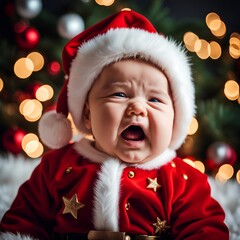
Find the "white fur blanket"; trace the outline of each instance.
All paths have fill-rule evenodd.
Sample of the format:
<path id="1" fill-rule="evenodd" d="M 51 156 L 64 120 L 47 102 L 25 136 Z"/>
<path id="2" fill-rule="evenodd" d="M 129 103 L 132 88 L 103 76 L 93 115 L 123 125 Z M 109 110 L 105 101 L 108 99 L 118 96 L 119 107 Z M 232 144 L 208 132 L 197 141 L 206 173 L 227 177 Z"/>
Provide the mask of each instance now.
<path id="1" fill-rule="evenodd" d="M 0 160 L 0 221 L 2 218 L 4 213 L 10 206 L 17 193 L 19 187 L 23 182 L 29 178 L 34 168 L 38 165 L 40 161 L 39 159 L 35 160 L 26 159 L 22 156 L 7 155 L 6 157 L 1 157 Z M 230 230 L 230 239 L 235 240 L 240 239 L 240 185 L 234 180 L 226 182 L 228 183 L 223 184 L 216 182 L 213 178 L 209 177 L 209 182 L 211 186 L 212 191 L 212 195 L 215 199 L 219 201 L 225 212 L 226 216 L 225 222 L 228 226 Z"/>

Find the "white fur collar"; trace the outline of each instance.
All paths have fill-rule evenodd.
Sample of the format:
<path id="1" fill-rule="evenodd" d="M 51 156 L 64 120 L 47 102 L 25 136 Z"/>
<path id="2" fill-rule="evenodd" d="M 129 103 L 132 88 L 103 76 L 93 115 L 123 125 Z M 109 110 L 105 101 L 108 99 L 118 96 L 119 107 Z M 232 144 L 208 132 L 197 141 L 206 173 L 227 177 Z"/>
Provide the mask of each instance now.
<path id="1" fill-rule="evenodd" d="M 93 145 L 93 141 L 90 140 L 85 138 L 82 138 L 82 139 L 74 144 L 74 149 L 81 155 L 82 155 L 92 161 L 98 163 L 102 163 L 106 161 L 107 160 L 113 159 L 112 157 L 104 153 L 97 150 Z M 123 164 L 126 166 L 135 166 L 133 167 L 149 170 L 160 167 L 171 161 L 175 156 L 176 158 L 176 153 L 174 150 L 170 149 L 166 149 L 163 153 L 155 158 L 151 161 L 141 164 Z"/>
<path id="2" fill-rule="evenodd" d="M 119 231 L 119 210 L 120 186 L 121 178 L 123 170 L 126 165 L 114 159 L 109 160 L 104 162 L 98 175 L 98 178 L 95 185 L 94 190 L 95 194 L 94 195 L 94 211 L 93 222 L 96 229 L 101 230 Z"/>
<path id="3" fill-rule="evenodd" d="M 74 148 L 77 152 L 87 158 L 91 161 L 99 163 L 102 163 L 101 169 L 98 174 L 98 178 L 94 187 L 94 209 L 93 222 L 96 229 L 100 230 L 104 230 L 119 231 L 119 207 L 120 189 L 120 185 L 122 173 L 125 168 L 129 166 L 135 166 L 133 167 L 149 170 L 160 167 L 164 165 L 173 159 L 176 155 L 175 151 L 168 149 L 162 154 L 151 161 L 143 164 L 129 164 L 122 162 L 107 155 L 97 150 L 94 146 L 92 141 L 83 138 L 79 142 L 75 143 Z"/>

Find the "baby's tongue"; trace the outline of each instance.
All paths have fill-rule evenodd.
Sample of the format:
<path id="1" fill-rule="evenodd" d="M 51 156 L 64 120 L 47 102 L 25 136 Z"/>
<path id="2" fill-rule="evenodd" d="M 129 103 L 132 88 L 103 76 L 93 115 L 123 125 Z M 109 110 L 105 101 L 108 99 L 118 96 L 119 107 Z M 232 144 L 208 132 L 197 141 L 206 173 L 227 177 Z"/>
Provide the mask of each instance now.
<path id="1" fill-rule="evenodd" d="M 139 140 L 143 140 L 144 138 L 144 133 L 141 127 L 137 126 L 131 126 L 129 127 L 122 132 L 122 137 L 127 140 L 137 141 Z"/>

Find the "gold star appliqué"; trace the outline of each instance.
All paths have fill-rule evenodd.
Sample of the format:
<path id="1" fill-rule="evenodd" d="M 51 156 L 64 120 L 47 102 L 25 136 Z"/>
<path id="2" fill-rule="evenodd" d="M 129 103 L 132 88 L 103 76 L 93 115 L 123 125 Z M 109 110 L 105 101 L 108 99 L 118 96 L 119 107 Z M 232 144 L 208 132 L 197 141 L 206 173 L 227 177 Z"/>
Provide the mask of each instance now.
<path id="1" fill-rule="evenodd" d="M 156 230 L 155 228 L 155 233 L 157 233 L 161 234 L 162 232 L 166 232 L 168 228 L 169 228 L 171 227 L 166 225 L 167 223 L 167 221 L 165 220 L 161 221 L 157 216 L 157 222 L 152 225 L 155 226 Z"/>
<path id="2" fill-rule="evenodd" d="M 156 189 L 162 186 L 159 184 L 158 185 L 157 178 L 154 179 L 148 178 L 148 183 L 149 183 L 147 187 L 146 188 L 151 189 L 155 192 L 158 190 Z"/>
<path id="3" fill-rule="evenodd" d="M 77 194 L 75 194 L 72 196 L 73 197 L 69 199 L 63 196 L 62 198 L 64 203 L 65 207 L 63 211 L 63 214 L 70 213 L 76 220 L 77 218 L 77 211 L 85 206 L 85 205 L 79 202 L 78 199 Z"/>

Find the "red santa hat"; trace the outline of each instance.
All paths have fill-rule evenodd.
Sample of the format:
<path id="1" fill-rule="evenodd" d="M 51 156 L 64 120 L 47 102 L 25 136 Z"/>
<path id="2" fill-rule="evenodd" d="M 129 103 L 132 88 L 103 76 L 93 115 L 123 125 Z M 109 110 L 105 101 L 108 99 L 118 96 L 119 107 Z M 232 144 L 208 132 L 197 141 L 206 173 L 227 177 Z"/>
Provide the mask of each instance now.
<path id="1" fill-rule="evenodd" d="M 80 132 L 88 134 L 89 130 L 84 126 L 82 114 L 87 95 L 93 83 L 105 66 L 125 58 L 133 58 L 137 56 L 158 66 L 163 70 L 169 81 L 172 93 L 175 112 L 174 127 L 171 142 L 169 147 L 174 150 L 180 147 L 186 137 L 188 128 L 195 111 L 194 96 L 194 87 L 192 81 L 190 65 L 184 49 L 173 40 L 158 33 L 150 21 L 140 14 L 134 11 L 124 10 L 105 19 L 82 32 L 67 43 L 63 51 L 63 67 L 68 77 L 58 99 L 56 111 L 51 111 L 44 114 L 39 123 L 39 135 L 44 144 L 52 148 L 60 148 L 69 143 L 72 137 L 72 132 L 71 125 L 67 118 L 68 113 L 71 113 L 74 123 Z"/>

